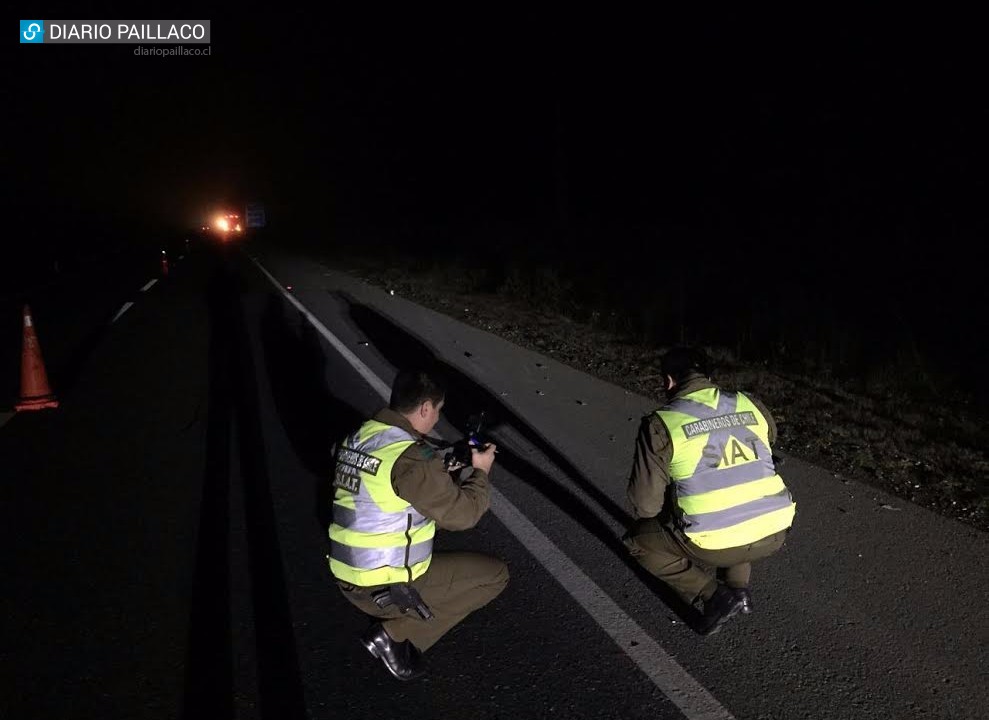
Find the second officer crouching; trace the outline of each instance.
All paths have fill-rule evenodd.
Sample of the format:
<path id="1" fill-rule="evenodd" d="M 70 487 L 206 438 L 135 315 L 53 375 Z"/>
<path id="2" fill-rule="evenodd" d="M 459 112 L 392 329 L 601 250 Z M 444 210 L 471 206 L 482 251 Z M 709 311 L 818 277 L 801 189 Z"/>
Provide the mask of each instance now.
<path id="1" fill-rule="evenodd" d="M 737 613 L 751 613 L 753 606 L 749 587 L 752 562 L 769 557 L 783 546 L 796 512 L 793 497 L 776 468 L 772 448 L 776 438 L 776 424 L 767 407 L 749 394 L 723 390 L 710 379 L 710 359 L 698 348 L 678 347 L 670 349 L 660 361 L 668 403 L 642 419 L 627 493 L 636 518 L 624 539 L 630 553 L 645 569 L 674 589 L 687 605 L 703 602 L 703 615 L 695 628 L 700 634 L 712 634 Z M 723 583 L 716 577 L 715 569 L 723 574 Z"/>
<path id="2" fill-rule="evenodd" d="M 399 680 L 409 680 L 423 673 L 422 654 L 465 617 L 501 594 L 510 578 L 506 564 L 499 559 L 475 552 L 432 552 L 435 529 L 465 530 L 474 526 L 489 507 L 489 474 L 494 461 L 495 445 L 472 451 L 472 470 L 455 480 L 438 454 L 423 439 L 438 423 L 446 392 L 436 377 L 424 370 L 402 370 L 393 383 L 389 405 L 342 442 L 337 450 L 332 523 L 328 531 L 331 544 L 330 568 L 346 599 L 366 614 L 379 619 L 361 637 L 362 644 Z"/>

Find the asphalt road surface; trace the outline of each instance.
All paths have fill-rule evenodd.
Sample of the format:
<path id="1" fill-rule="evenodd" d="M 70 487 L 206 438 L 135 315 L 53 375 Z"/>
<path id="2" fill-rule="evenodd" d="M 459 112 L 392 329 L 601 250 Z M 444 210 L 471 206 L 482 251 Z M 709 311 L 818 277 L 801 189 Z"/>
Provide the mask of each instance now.
<path id="1" fill-rule="evenodd" d="M 688 613 L 626 558 L 619 540 L 628 517 L 623 493 L 639 419 L 657 404 L 307 260 L 279 252 L 270 244 L 219 249 L 197 244 L 161 278 L 156 265 L 123 260 L 93 276 L 50 288 L 36 302 L 35 320 L 61 408 L 10 417 L 0 405 L 0 521 L 3 545 L 2 634 L 0 638 L 0 718 L 505 718 L 983 718 L 989 705 L 989 580 L 986 535 L 789 457 L 783 472 L 799 503 L 795 527 L 785 548 L 753 570 L 754 615 L 733 620 L 717 635 L 702 639 L 687 627 Z M 492 511 L 470 532 L 437 534 L 436 550 L 465 549 L 495 554 L 509 562 L 512 579 L 505 593 L 445 636 L 427 655 L 428 676 L 412 683 L 397 683 L 355 640 L 368 621 L 342 598 L 328 574 L 326 528 L 330 445 L 380 407 L 398 365 L 420 358 L 440 361 L 454 380 L 439 433 L 452 438 L 469 413 L 483 408 L 493 415 L 499 451 Z M 18 306 L 8 302 L 3 326 L 19 334 L 4 343 L 0 367 L 15 372 L 20 343 Z"/>

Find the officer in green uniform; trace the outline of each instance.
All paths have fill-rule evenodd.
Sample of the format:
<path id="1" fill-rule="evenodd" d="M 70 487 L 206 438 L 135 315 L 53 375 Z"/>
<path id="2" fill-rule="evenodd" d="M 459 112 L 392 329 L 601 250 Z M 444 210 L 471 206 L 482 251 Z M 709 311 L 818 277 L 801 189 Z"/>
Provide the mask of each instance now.
<path id="1" fill-rule="evenodd" d="M 775 553 L 782 546 L 795 514 L 795 502 L 775 467 L 771 448 L 777 433 L 772 415 L 758 400 L 744 393 L 723 391 L 709 379 L 709 359 L 696 348 L 673 348 L 663 356 L 661 368 L 669 403 L 643 419 L 636 442 L 635 455 L 627 492 L 636 519 L 623 539 L 631 554 L 644 568 L 674 589 L 689 604 L 702 603 L 702 620 L 695 629 L 705 635 L 718 631 L 723 623 L 739 612 L 750 613 L 753 606 L 749 587 L 752 562 Z M 723 581 L 708 569 L 721 569 Z"/>
<path id="2" fill-rule="evenodd" d="M 455 476 L 424 438 L 438 423 L 446 392 L 433 375 L 421 370 L 402 370 L 395 379 L 388 408 L 383 409 L 337 446 L 334 481 L 333 520 L 328 531 L 331 544 L 330 569 L 345 597 L 364 613 L 379 619 L 362 635 L 361 642 L 397 679 L 408 680 L 423 674 L 422 654 L 471 612 L 484 606 L 503 591 L 509 579 L 507 565 L 497 558 L 470 552 L 432 553 L 433 538 L 437 527 L 448 530 L 465 530 L 474 526 L 489 507 L 489 474 L 494 461 L 495 445 L 472 449 L 472 467 Z"/>

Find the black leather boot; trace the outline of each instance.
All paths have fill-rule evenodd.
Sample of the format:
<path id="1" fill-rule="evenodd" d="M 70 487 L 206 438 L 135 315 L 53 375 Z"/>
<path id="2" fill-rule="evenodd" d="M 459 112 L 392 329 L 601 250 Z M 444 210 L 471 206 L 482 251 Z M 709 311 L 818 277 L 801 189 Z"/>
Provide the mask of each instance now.
<path id="1" fill-rule="evenodd" d="M 424 672 L 421 653 L 410 641 L 397 642 L 388 635 L 381 623 L 374 623 L 361 637 L 361 642 L 368 651 L 375 657 L 381 659 L 390 673 L 399 680 L 407 681 L 421 676 Z"/>
<path id="2" fill-rule="evenodd" d="M 712 596 L 705 602 L 702 621 L 698 631 L 701 635 L 710 635 L 718 632 L 724 623 L 742 610 L 743 601 L 734 590 L 720 584 Z"/>

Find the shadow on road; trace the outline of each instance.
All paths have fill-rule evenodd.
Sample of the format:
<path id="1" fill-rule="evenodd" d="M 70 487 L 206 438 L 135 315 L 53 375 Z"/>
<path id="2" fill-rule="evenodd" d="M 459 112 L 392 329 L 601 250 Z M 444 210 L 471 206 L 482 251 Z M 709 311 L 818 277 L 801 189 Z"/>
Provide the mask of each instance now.
<path id="1" fill-rule="evenodd" d="M 244 514 L 256 642 L 258 702 L 261 718 L 302 718 L 307 716 L 274 508 L 258 398 L 257 375 L 242 299 L 245 281 L 236 268 L 237 256 L 229 257 L 233 251 L 217 249 L 207 290 L 210 319 L 210 385 L 207 438 L 207 455 L 193 596 L 183 718 L 233 717 L 230 573 L 230 490 L 233 479 L 231 453 L 236 450 L 243 489 Z"/>
<path id="2" fill-rule="evenodd" d="M 324 533 L 330 522 L 332 499 L 331 477 L 333 470 L 332 445 L 359 428 L 364 419 L 355 409 L 332 395 L 326 381 L 327 360 L 318 334 L 311 324 L 276 293 L 269 293 L 261 323 L 261 335 L 268 377 L 276 408 L 286 433 L 298 458 L 316 478 L 314 491 L 316 520 Z"/>
<path id="3" fill-rule="evenodd" d="M 447 382 L 447 396 L 443 411 L 444 416 L 457 428 L 465 427 L 469 416 L 484 409 L 492 416 L 495 426 L 507 425 L 523 436 L 613 518 L 627 528 L 633 519 L 594 484 L 561 452 L 496 396 L 457 368 L 439 359 L 428 345 L 375 310 L 342 293 L 334 293 L 348 304 L 351 317 L 371 344 L 394 366 L 422 365 L 434 367 Z M 629 554 L 620 538 L 576 495 L 509 448 L 499 446 L 498 464 L 514 475 L 524 480 L 569 516 L 575 519 L 614 553 L 617 559 L 631 569 L 652 592 L 686 623 L 693 627 L 699 620 L 698 615 L 664 584 L 642 568 Z"/>
<path id="4" fill-rule="evenodd" d="M 232 425 L 234 410 L 232 379 L 229 369 L 233 361 L 234 341 L 229 330 L 229 278 L 219 261 L 211 271 L 205 291 L 210 322 L 208 406 L 206 436 L 206 453 L 192 590 L 183 715 L 185 720 L 204 715 L 219 717 L 233 717 L 233 643 L 231 631 L 231 602 L 229 552 Z"/>

